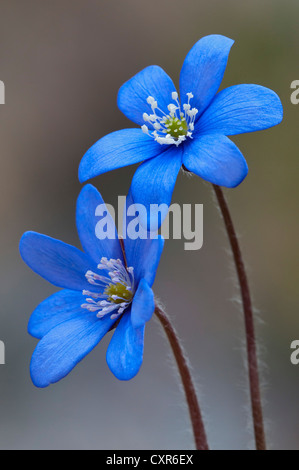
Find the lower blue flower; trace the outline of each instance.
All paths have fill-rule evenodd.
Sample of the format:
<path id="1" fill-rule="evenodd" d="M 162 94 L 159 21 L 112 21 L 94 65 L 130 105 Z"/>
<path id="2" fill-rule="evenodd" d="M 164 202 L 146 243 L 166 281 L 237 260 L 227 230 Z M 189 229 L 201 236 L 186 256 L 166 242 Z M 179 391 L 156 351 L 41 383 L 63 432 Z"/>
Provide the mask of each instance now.
<path id="1" fill-rule="evenodd" d="M 115 236 L 101 240 L 96 237 L 95 230 L 98 218 L 95 214 L 98 206 L 104 204 L 102 197 L 92 185 L 86 185 L 78 196 L 76 217 L 79 237 L 84 251 L 44 235 L 34 232 L 26 232 L 20 240 L 20 252 L 23 259 L 31 269 L 53 284 L 64 289 L 54 294 L 42 302 L 32 313 L 28 326 L 29 333 L 40 340 L 33 354 L 30 367 L 32 381 L 38 387 L 43 388 L 62 379 L 98 344 L 108 331 L 115 329 L 107 351 L 107 364 L 114 375 L 121 380 L 129 380 L 137 374 L 143 361 L 143 352 L 145 323 L 151 319 L 155 306 L 152 288 L 163 247 L 162 237 L 143 239 L 139 238 L 135 239 L 125 238 L 122 246 L 115 230 Z M 107 212 L 111 224 L 115 224 Z"/>

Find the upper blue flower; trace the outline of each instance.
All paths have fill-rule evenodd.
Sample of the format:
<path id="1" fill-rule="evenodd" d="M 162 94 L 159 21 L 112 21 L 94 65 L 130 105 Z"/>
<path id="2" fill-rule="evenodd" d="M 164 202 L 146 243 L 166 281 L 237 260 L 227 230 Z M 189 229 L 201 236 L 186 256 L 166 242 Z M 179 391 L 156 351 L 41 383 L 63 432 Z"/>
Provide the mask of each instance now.
<path id="1" fill-rule="evenodd" d="M 191 172 L 214 184 L 229 187 L 234 187 L 241 183 L 248 171 L 246 161 L 238 148 L 227 136 L 269 128 L 281 122 L 283 113 L 280 99 L 272 90 L 258 85 L 247 84 L 232 86 L 217 93 L 224 74 L 230 49 L 233 43 L 232 39 L 219 35 L 210 35 L 199 40 L 189 52 L 183 64 L 180 76 L 180 98 L 170 77 L 158 66 L 149 66 L 133 77 L 120 88 L 118 96 L 118 106 L 125 115 L 141 127 L 114 132 L 102 138 L 87 151 L 79 166 L 79 178 L 82 183 L 95 176 L 117 168 L 144 161 L 139 167 L 134 176 L 131 189 L 134 201 L 145 205 L 165 203 L 169 206 L 178 173 L 182 165 Z"/>
<path id="2" fill-rule="evenodd" d="M 53 284 L 64 289 L 45 300 L 35 309 L 29 321 L 28 330 L 31 335 L 41 340 L 33 353 L 30 369 L 33 382 L 37 387 L 45 387 L 62 379 L 94 348 L 108 331 L 116 327 L 108 348 L 106 357 L 109 368 L 119 380 L 128 380 L 135 376 L 139 370 L 143 359 L 144 324 L 150 319 L 154 311 L 154 297 L 151 287 L 153 283 L 163 247 L 163 240 L 160 236 L 155 239 L 136 239 L 124 238 L 122 247 L 113 224 L 114 237 L 99 240 L 94 231 L 99 218 L 95 214 L 96 208 L 104 203 L 101 196 L 93 186 L 87 184 L 78 196 L 76 217 L 78 233 L 84 252 L 74 247 L 44 235 L 33 232 L 26 232 L 20 242 L 20 252 L 23 259 L 31 269 Z M 114 223 L 107 210 L 110 226 Z"/>

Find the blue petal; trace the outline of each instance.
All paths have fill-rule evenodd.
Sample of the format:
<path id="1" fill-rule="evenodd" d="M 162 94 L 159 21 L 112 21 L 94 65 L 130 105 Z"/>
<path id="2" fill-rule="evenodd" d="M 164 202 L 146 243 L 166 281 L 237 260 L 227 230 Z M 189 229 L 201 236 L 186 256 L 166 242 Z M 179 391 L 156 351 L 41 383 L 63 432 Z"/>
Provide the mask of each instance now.
<path id="1" fill-rule="evenodd" d="M 80 361 L 95 347 L 112 326 L 116 322 L 109 317 L 98 320 L 94 314 L 93 319 L 89 318 L 77 318 L 60 324 L 49 332 L 38 344 L 33 354 L 30 367 L 31 377 L 34 384 L 38 387 L 43 388 L 64 378 L 75 366 Z"/>
<path id="2" fill-rule="evenodd" d="M 172 195 L 178 174 L 182 164 L 182 144 L 179 146 L 170 146 L 163 154 L 140 165 L 134 175 L 131 186 L 132 196 L 135 203 L 145 206 L 147 213 L 147 220 L 143 220 L 142 213 L 140 218 L 143 224 L 152 230 L 156 230 L 158 227 L 148 225 L 153 222 L 158 212 L 157 210 L 159 205 L 163 204 L 160 209 L 161 211 L 161 219 L 159 225 L 162 223 L 168 212 L 168 207 L 171 203 Z M 150 205 L 158 205 L 156 207 L 152 206 L 152 213 L 150 213 Z"/>
<path id="3" fill-rule="evenodd" d="M 40 303 L 36 309 L 33 312 L 29 320 L 28 329 L 29 334 L 39 339 L 43 337 L 52 329 L 62 323 L 71 319 L 74 319 L 81 316 L 88 316 L 89 312 L 81 307 L 81 304 L 86 303 L 86 297 L 80 292 L 68 290 L 66 289 L 54 294 Z M 93 312 L 92 316 L 96 316 Z"/>
<path id="4" fill-rule="evenodd" d="M 144 336 L 144 327 L 135 329 L 132 325 L 130 312 L 126 312 L 122 317 L 114 333 L 107 350 L 106 360 L 111 372 L 120 380 L 130 380 L 137 374 L 142 364 L 143 358 Z"/>
<path id="5" fill-rule="evenodd" d="M 151 96 L 158 102 L 158 106 L 164 113 L 169 114 L 167 107 L 170 102 L 172 102 L 172 92 L 176 91 L 175 87 L 171 79 L 160 66 L 149 66 L 137 74 L 123 85 L 120 89 L 118 95 L 118 105 L 120 110 L 131 120 L 139 125 L 145 124 L 143 117 L 143 113 L 153 114 L 150 106 L 147 102 L 147 98 Z"/>
<path id="6" fill-rule="evenodd" d="M 247 164 L 242 154 L 233 142 L 228 138 L 222 135 L 211 134 L 200 136 L 193 141 L 185 150 L 183 161 L 186 168 L 204 179 L 214 184 L 227 187 L 234 187 L 241 183 L 248 173 L 248 169 Z"/>
<path id="7" fill-rule="evenodd" d="M 244 84 L 227 88 L 221 91 L 215 98 L 198 123 L 196 130 L 197 133 L 219 133 L 227 135 L 232 135 L 266 129 L 280 123 L 283 117 L 283 109 L 279 97 L 271 90 L 261 86 L 249 84 Z"/>
<path id="8" fill-rule="evenodd" d="M 131 311 L 131 320 L 133 328 L 139 328 L 144 326 L 146 322 L 150 320 L 154 312 L 155 306 L 154 295 L 152 290 L 144 279 L 141 279 L 137 290 L 134 296 Z"/>
<path id="9" fill-rule="evenodd" d="M 102 138 L 91 147 L 85 154 L 80 162 L 79 171 L 79 179 L 82 184 L 89 179 L 106 172 L 140 162 L 156 156 L 160 154 L 162 150 L 160 145 L 152 138 L 147 135 L 140 129 L 124 129 L 107 135 Z"/>
<path id="10" fill-rule="evenodd" d="M 85 275 L 88 270 L 96 270 L 96 265 L 88 256 L 72 246 L 47 236 L 34 232 L 26 232 L 22 237 L 20 243 L 20 254 L 27 265 L 35 272 L 51 283 L 59 287 L 75 290 L 81 290 L 86 289 L 95 291 L 95 288 L 86 280 Z"/>
<path id="11" fill-rule="evenodd" d="M 127 264 L 128 266 L 132 266 L 134 269 L 134 277 L 136 285 L 137 285 L 143 277 L 149 285 L 152 286 L 154 282 L 157 270 L 164 245 L 164 240 L 161 236 L 157 236 L 156 232 L 153 233 L 147 232 L 145 228 L 139 224 L 138 237 L 134 238 L 131 236 L 129 226 L 131 222 L 136 216 L 128 216 L 127 211 L 130 206 L 134 207 L 134 212 L 135 208 L 131 193 L 130 191 L 126 201 L 126 206 L 124 212 L 124 228 L 123 232 L 124 236 L 124 246 Z"/>
<path id="12" fill-rule="evenodd" d="M 234 41 L 226 37 L 219 35 L 211 35 L 202 38 L 195 44 L 188 54 L 183 65 L 180 76 L 180 90 L 182 103 L 187 102 L 186 94 L 190 92 L 195 96 L 190 103 L 193 107 L 197 108 L 199 112 L 197 118 L 205 110 L 212 100 L 217 92 L 221 83 L 226 67 L 229 53 Z"/>
<path id="13" fill-rule="evenodd" d="M 143 277 L 150 286 L 153 285 L 163 249 L 164 245 L 164 240 L 161 236 L 157 236 L 154 240 L 149 237 L 146 239 L 137 238 L 135 241 L 128 238 L 124 239 L 125 251 L 126 251 L 127 265 L 134 267 L 134 277 L 137 284 Z"/>
<path id="14" fill-rule="evenodd" d="M 98 265 L 102 257 L 113 258 L 123 260 L 122 250 L 119 241 L 114 221 L 107 209 L 102 197 L 95 187 L 91 185 L 86 185 L 81 191 L 78 198 L 76 216 L 78 232 L 83 249 Z M 97 233 L 97 225 L 103 217 L 107 226 L 107 238 L 99 239 Z M 101 212 L 104 217 L 96 216 L 96 209 L 100 206 L 102 207 Z"/>

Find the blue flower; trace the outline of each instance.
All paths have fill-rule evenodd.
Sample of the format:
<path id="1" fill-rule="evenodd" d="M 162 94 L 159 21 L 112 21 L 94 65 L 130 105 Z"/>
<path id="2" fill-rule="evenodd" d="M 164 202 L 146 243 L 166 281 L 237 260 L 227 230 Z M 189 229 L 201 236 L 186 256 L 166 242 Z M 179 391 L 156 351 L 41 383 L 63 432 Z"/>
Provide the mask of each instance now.
<path id="1" fill-rule="evenodd" d="M 227 187 L 234 187 L 240 184 L 247 175 L 248 169 L 246 161 L 238 148 L 227 136 L 265 129 L 281 123 L 283 113 L 280 98 L 271 90 L 261 86 L 250 84 L 231 86 L 217 93 L 224 74 L 230 49 L 233 43 L 232 39 L 219 35 L 210 35 L 199 40 L 189 52 L 183 64 L 180 76 L 180 99 L 171 78 L 158 66 L 149 66 L 133 77 L 120 88 L 118 96 L 118 106 L 123 113 L 141 127 L 116 131 L 102 138 L 87 151 L 79 166 L 79 178 L 81 182 L 111 170 L 132 164 L 143 162 L 134 175 L 131 188 L 134 201 L 147 206 L 151 204 L 170 204 L 177 176 L 182 166 L 189 171 L 214 184 Z"/>
<path id="2" fill-rule="evenodd" d="M 84 252 L 60 241 L 35 232 L 26 232 L 20 240 L 20 252 L 23 259 L 31 269 L 56 286 L 63 287 L 62 291 L 56 293 L 41 303 L 32 314 L 28 327 L 29 333 L 40 340 L 33 354 L 30 369 L 33 382 L 37 387 L 45 387 L 62 379 L 95 347 L 109 330 L 116 328 L 107 351 L 107 363 L 113 374 L 120 380 L 129 380 L 137 374 L 142 364 L 145 323 L 152 317 L 154 310 L 154 297 L 152 288 L 163 247 L 163 239 L 159 237 L 152 239 L 132 239 L 125 237 L 122 245 L 118 238 L 112 217 L 106 209 L 106 222 L 113 227 L 113 237 L 100 239 L 96 236 L 95 228 L 100 219 L 95 215 L 97 206 L 104 204 L 101 196 L 93 186 L 87 185 L 82 190 L 77 200 L 76 222 L 79 236 Z"/>

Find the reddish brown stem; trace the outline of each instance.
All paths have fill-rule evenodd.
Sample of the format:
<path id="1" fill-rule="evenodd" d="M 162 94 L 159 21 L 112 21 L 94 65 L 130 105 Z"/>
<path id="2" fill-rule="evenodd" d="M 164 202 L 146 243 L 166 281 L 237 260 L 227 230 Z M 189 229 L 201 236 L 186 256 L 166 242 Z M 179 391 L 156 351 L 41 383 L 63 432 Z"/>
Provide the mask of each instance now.
<path id="1" fill-rule="evenodd" d="M 248 282 L 244 264 L 238 240 L 226 201 L 221 188 L 214 184 L 213 186 L 218 202 L 224 221 L 233 254 L 241 291 L 242 300 L 245 322 L 248 368 L 250 391 L 255 440 L 257 450 L 266 450 L 266 444 L 264 428 L 259 379 L 254 322 L 254 318 Z"/>
<path id="2" fill-rule="evenodd" d="M 206 434 L 201 413 L 196 394 L 195 389 L 185 355 L 177 337 L 176 333 L 167 316 L 160 307 L 156 306 L 155 312 L 163 327 L 172 349 L 182 381 L 188 406 L 193 429 L 194 437 L 197 450 L 209 450 Z"/>

